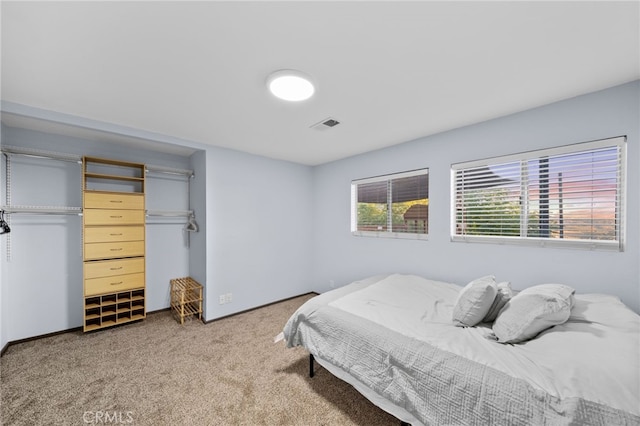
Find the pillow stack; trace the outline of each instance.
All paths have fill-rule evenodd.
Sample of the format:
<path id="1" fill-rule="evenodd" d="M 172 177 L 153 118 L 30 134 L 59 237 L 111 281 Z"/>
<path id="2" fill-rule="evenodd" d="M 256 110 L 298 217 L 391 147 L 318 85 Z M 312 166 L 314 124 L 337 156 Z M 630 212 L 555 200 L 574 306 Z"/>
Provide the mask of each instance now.
<path id="1" fill-rule="evenodd" d="M 495 298 L 489 310 L 481 322 L 490 323 L 495 321 L 499 313 L 502 309 L 513 296 L 510 282 L 502 282 L 497 284 L 497 293 Z"/>
<path id="2" fill-rule="evenodd" d="M 517 343 L 529 340 L 548 328 L 564 323 L 569 319 L 573 302 L 574 289 L 568 286 L 560 284 L 543 284 L 528 288 L 514 296 L 509 282 L 495 283 L 495 276 L 489 275 L 472 281 L 461 290 L 455 302 L 452 317 L 453 323 L 457 326 L 472 327 L 480 323 L 493 323 L 493 331 L 499 343 Z"/>
<path id="3" fill-rule="evenodd" d="M 453 316 L 453 323 L 458 326 L 474 326 L 481 322 L 492 307 L 493 303 L 498 291 L 494 276 L 490 275 L 472 281 L 465 286 L 459 294 L 454 305 Z"/>
<path id="4" fill-rule="evenodd" d="M 516 343 L 529 340 L 548 328 L 565 323 L 570 317 L 573 300 L 574 289 L 568 286 L 560 284 L 544 284 L 525 289 L 508 302 L 498 315 L 493 326 L 493 331 L 499 342 L 504 343 Z"/>

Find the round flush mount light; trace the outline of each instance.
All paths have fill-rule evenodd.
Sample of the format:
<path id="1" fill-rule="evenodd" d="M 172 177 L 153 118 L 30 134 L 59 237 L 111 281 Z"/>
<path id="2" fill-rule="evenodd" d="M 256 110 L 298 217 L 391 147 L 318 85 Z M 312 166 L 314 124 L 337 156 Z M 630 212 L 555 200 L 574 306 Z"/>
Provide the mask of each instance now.
<path id="1" fill-rule="evenodd" d="M 270 74 L 267 80 L 267 85 L 271 93 L 278 98 L 289 101 L 302 101 L 308 99 L 314 94 L 315 90 L 311 77 L 304 73 L 296 70 L 280 70 Z"/>

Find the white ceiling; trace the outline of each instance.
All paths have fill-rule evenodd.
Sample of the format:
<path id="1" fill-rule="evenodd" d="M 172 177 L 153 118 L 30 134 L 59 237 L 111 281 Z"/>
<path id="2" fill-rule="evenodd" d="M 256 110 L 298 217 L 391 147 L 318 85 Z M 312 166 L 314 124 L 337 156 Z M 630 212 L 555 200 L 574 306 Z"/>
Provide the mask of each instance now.
<path id="1" fill-rule="evenodd" d="M 640 2 L 367 2 L 363 1 L 341 2 L 16 2 L 2 1 L 2 100 L 192 141 L 230 148 L 309 165 L 319 164 L 587 93 L 640 78 Z M 269 72 L 285 68 L 299 69 L 311 75 L 318 82 L 316 96 L 302 103 L 287 103 L 271 97 L 264 84 Z M 308 127 L 329 116 L 342 122 L 331 130 L 319 131 Z"/>

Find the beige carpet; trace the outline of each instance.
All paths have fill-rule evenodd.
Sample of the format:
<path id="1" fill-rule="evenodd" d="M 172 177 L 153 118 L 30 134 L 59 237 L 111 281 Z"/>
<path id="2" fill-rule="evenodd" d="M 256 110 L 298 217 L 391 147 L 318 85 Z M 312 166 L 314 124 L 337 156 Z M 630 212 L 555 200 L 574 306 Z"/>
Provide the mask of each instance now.
<path id="1" fill-rule="evenodd" d="M 71 332 L 10 346 L 0 361 L 1 423 L 5 425 L 72 425 L 95 424 L 187 425 L 398 425 L 399 421 L 370 403 L 349 385 L 336 378 L 316 364 L 316 377 L 308 378 L 308 353 L 300 348 L 286 349 L 283 343 L 274 344 L 273 340 L 293 312 L 311 295 L 307 295 L 207 324 L 194 319 L 180 326 L 167 311 L 151 314 L 144 321 L 93 333 Z"/>

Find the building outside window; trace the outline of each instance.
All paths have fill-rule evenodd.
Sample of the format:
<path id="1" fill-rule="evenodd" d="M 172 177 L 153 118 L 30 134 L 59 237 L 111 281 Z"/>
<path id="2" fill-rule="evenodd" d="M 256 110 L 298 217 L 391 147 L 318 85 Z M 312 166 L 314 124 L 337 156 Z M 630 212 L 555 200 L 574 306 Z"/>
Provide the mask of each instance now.
<path id="1" fill-rule="evenodd" d="M 425 239 L 428 234 L 428 214 L 429 208 L 428 187 L 429 183 L 428 174 L 428 168 L 352 181 L 352 203 L 351 226 L 352 234 L 360 236 L 407 238 Z"/>

